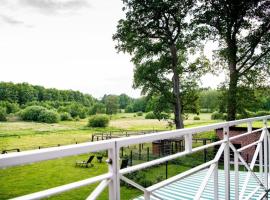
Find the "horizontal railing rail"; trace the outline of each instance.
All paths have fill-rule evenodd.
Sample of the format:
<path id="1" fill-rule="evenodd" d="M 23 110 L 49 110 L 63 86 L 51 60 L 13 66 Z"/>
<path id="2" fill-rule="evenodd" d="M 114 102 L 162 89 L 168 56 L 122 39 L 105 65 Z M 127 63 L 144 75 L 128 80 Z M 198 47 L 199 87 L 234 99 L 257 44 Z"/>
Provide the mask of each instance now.
<path id="1" fill-rule="evenodd" d="M 209 178 L 212 173 L 216 174 L 218 166 L 218 161 L 217 156 L 215 159 L 161 182 L 147 188 L 143 187 L 124 176 L 126 174 L 153 166 L 190 154 L 218 145 L 222 146 L 224 154 L 224 167 L 226 179 L 225 187 L 226 199 L 230 198 L 229 183 L 229 175 L 230 165 L 229 152 L 231 147 L 238 159 L 247 167 L 251 175 L 253 175 L 253 169 L 249 167 L 243 158 L 239 155 L 239 151 L 243 150 L 252 146 L 269 144 L 269 134 L 267 130 L 267 122 L 270 118 L 270 116 L 265 116 L 245 119 L 227 122 L 223 122 L 204 126 L 168 131 L 159 132 L 155 133 L 116 139 L 93 142 L 56 147 L 5 154 L 0 155 L 0 168 L 13 167 L 11 166 L 21 165 L 64 157 L 93 152 L 108 150 L 108 173 L 95 177 L 61 186 L 16 198 L 19 199 L 38 199 L 51 196 L 57 194 L 73 189 L 98 182 L 101 182 L 87 199 L 96 199 L 105 188 L 109 185 L 109 200 L 120 200 L 120 179 L 145 192 L 145 199 L 149 199 L 151 195 L 160 198 L 153 192 L 157 189 L 182 178 L 192 174 L 202 169 L 210 167 L 208 173 L 195 197 L 199 199 Z M 122 169 L 120 169 L 119 149 L 122 147 L 144 143 L 148 143 L 160 140 L 172 139 L 182 137 L 185 142 L 185 150 L 180 152 L 150 161 Z M 194 148 L 192 146 L 192 135 L 200 133 L 215 130 L 217 129 L 223 129 L 225 139 Z M 264 138 L 240 149 L 233 149 L 231 141 L 257 132 L 264 132 Z M 247 132 L 237 136 L 229 137 L 229 131 L 230 127 L 239 125 L 247 122 Z M 252 130 L 252 123 L 256 121 L 264 121 L 264 127 L 260 129 Z M 268 173 L 267 167 L 267 163 L 264 163 L 264 171 Z M 262 168 L 262 153 L 259 153 L 261 162 L 260 169 Z M 268 190 L 268 184 L 263 183 L 264 188 Z M 220 150 L 217 155 L 221 156 Z M 258 180 L 263 184 L 261 179 Z M 260 152 L 263 150 L 261 146 Z M 270 153 L 269 156 L 270 161 Z"/>

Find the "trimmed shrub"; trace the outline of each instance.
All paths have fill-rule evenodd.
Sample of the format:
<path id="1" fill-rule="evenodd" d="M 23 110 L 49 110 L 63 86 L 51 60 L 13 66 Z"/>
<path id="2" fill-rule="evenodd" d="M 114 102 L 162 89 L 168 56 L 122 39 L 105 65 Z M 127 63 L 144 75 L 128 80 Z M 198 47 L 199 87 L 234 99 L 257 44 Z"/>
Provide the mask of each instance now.
<path id="1" fill-rule="evenodd" d="M 88 126 L 91 127 L 107 127 L 109 123 L 109 117 L 105 115 L 96 115 L 91 117 L 90 117 L 88 122 Z"/>
<path id="2" fill-rule="evenodd" d="M 6 112 L 6 108 L 2 107 L 0 107 L 0 121 L 7 121 L 7 117 L 6 119 L 7 113 Z"/>
<path id="3" fill-rule="evenodd" d="M 59 114 L 57 112 L 50 110 L 44 110 L 40 112 L 38 119 L 39 122 L 51 123 L 55 123 L 59 122 L 60 118 Z"/>
<path id="4" fill-rule="evenodd" d="M 41 112 L 47 110 L 45 107 L 39 106 L 30 106 L 28 107 L 27 107 L 23 110 L 21 111 L 20 115 L 23 120 L 28 121 L 39 121 L 39 116 Z"/>
<path id="5" fill-rule="evenodd" d="M 222 119 L 223 121 L 224 117 L 223 113 L 215 112 L 213 112 L 211 116 L 212 121 L 213 120 Z"/>
<path id="6" fill-rule="evenodd" d="M 198 116 L 194 116 L 193 120 L 200 120 L 200 117 Z"/>
<path id="7" fill-rule="evenodd" d="M 145 119 L 156 119 L 156 117 L 154 113 L 153 112 L 149 112 L 145 115 Z"/>
<path id="8" fill-rule="evenodd" d="M 140 112 L 137 112 L 137 116 L 143 116 L 143 112 L 142 111 L 138 111 Z"/>
<path id="9" fill-rule="evenodd" d="M 60 113 L 60 120 L 63 121 L 71 121 L 72 119 L 71 115 L 67 112 L 62 112 L 64 113 Z"/>

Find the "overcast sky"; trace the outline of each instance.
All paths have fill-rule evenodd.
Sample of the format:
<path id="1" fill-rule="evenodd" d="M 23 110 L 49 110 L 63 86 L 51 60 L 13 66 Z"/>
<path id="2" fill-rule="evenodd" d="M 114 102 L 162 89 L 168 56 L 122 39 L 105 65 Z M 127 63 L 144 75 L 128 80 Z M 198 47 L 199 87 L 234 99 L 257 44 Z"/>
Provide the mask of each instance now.
<path id="1" fill-rule="evenodd" d="M 106 94 L 118 94 L 125 93 L 131 96 L 136 97 L 140 96 L 140 91 L 132 89 L 133 70 L 133 66 L 128 55 L 122 53 L 118 54 L 114 48 L 115 43 L 112 40 L 112 35 L 116 29 L 117 21 L 124 16 L 122 10 L 122 0 L 0 0 L 0 81 L 26 82 L 47 87 L 52 87 L 60 89 L 72 89 L 91 94 L 96 97 L 100 97 Z M 222 79 L 208 75 L 202 80 L 203 86 L 216 86 Z"/>

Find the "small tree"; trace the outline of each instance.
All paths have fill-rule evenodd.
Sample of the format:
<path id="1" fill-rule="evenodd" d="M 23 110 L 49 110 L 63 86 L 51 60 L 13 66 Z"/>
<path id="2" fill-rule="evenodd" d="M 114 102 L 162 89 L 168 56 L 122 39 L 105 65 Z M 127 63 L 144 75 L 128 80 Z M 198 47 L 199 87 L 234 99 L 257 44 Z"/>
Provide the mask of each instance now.
<path id="1" fill-rule="evenodd" d="M 118 97 L 114 95 L 107 95 L 105 99 L 106 113 L 112 115 L 112 114 L 116 114 L 119 106 L 118 101 Z"/>

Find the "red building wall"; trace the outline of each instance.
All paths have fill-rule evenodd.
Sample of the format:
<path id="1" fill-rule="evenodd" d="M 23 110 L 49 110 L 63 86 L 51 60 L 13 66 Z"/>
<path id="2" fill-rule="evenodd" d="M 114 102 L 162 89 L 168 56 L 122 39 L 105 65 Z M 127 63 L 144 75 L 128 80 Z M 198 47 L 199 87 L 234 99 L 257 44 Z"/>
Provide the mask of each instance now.
<path id="1" fill-rule="evenodd" d="M 238 145 L 242 147 L 259 140 L 259 139 L 261 135 L 261 131 L 258 132 L 254 133 L 253 133 L 231 141 L 232 143 L 238 146 Z M 256 148 L 256 146 L 253 146 L 249 148 L 244 150 L 241 154 L 244 159 L 248 162 L 252 162 L 251 161 Z M 237 127 L 230 127 L 229 136 L 230 137 L 242 134 L 247 132 L 247 128 Z M 216 133 L 219 139 L 223 139 L 223 131 L 222 129 L 218 129 L 217 128 Z M 254 128 L 253 130 L 255 130 Z"/>

